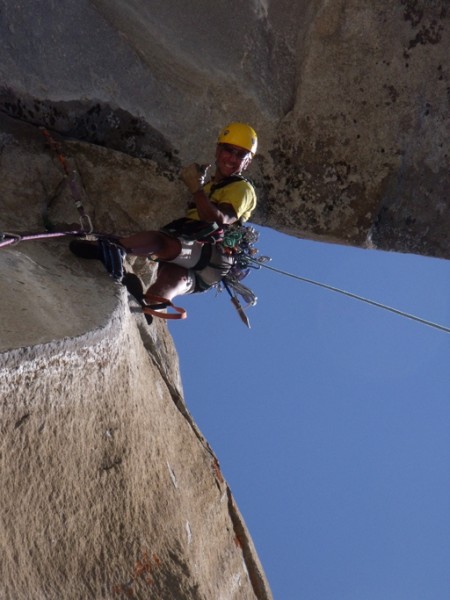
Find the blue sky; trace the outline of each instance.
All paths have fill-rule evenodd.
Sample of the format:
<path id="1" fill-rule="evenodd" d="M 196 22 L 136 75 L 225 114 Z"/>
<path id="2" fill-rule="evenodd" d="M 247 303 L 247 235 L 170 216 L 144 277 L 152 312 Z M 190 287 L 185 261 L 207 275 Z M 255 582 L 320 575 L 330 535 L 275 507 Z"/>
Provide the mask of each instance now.
<path id="1" fill-rule="evenodd" d="M 253 328 L 248 331 L 237 316 L 226 293 L 179 298 L 177 303 L 188 310 L 188 320 L 169 324 L 178 349 L 187 406 L 215 452 L 253 538 L 276 600 L 448 600 L 450 593 L 450 335 L 323 289 L 262 269 L 244 280 L 258 294 L 258 304 L 247 311 Z M 450 327 L 450 262 L 441 260 L 312 242 L 291 238 L 260 227 L 259 249 L 272 257 L 272 266 L 364 296 Z"/>

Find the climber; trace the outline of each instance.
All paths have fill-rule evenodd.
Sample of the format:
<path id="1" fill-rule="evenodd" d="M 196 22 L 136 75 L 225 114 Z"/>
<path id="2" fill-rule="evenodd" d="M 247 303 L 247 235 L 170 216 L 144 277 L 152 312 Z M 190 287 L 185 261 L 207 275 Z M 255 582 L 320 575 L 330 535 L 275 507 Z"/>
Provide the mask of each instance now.
<path id="1" fill-rule="evenodd" d="M 206 173 L 210 165 L 201 167 L 195 163 L 181 169 L 180 177 L 192 196 L 187 208 L 186 216 L 170 223 L 158 231 L 147 231 L 116 239 L 115 243 L 123 252 L 138 256 L 150 257 L 159 262 L 156 280 L 146 292 L 145 298 L 162 297 L 171 300 L 176 296 L 207 290 L 225 276 L 233 264 L 233 257 L 224 251 L 222 245 L 215 243 L 223 230 L 234 224 L 247 221 L 256 205 L 256 194 L 252 184 L 241 174 L 250 166 L 257 148 L 257 136 L 253 128 L 247 124 L 232 122 L 219 132 L 215 155 L 215 171 L 210 181 L 205 184 Z M 103 258 L 86 246 L 92 242 L 76 240 L 71 243 L 71 249 L 76 255 L 88 258 Z"/>

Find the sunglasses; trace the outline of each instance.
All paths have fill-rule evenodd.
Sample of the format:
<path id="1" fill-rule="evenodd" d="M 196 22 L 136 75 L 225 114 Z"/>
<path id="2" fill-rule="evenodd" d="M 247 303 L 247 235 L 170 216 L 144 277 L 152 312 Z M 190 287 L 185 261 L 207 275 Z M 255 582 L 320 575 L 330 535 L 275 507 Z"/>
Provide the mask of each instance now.
<path id="1" fill-rule="evenodd" d="M 220 146 L 221 150 L 229 154 L 234 156 L 239 160 L 241 161 L 248 157 L 250 153 L 248 151 L 239 149 L 227 144 L 220 144 Z"/>

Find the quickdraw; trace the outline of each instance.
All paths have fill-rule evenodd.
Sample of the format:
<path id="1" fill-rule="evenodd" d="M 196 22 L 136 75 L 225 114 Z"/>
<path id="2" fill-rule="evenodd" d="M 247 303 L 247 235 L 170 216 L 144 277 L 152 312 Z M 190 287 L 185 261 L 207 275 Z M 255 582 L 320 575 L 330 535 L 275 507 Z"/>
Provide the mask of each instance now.
<path id="1" fill-rule="evenodd" d="M 82 202 L 80 192 L 76 180 L 78 175 L 76 170 L 70 168 L 64 153 L 62 144 L 54 139 L 47 129 L 41 127 L 40 130 L 45 138 L 48 145 L 54 152 L 64 171 L 65 176 L 68 180 L 70 189 L 74 202 L 76 208 L 80 216 L 80 224 L 83 232 L 90 235 L 93 231 L 93 227 L 91 219 L 85 210 Z"/>

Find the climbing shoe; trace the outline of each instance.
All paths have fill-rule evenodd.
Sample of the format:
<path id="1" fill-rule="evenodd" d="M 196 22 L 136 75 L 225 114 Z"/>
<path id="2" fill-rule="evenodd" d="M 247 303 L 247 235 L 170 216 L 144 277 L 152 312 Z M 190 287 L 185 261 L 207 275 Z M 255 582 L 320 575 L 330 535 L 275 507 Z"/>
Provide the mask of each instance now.
<path id="1" fill-rule="evenodd" d="M 101 259 L 106 268 L 113 278 L 121 281 L 124 275 L 123 260 L 126 254 L 125 249 L 106 239 L 99 239 L 98 243 L 101 254 L 100 261 Z"/>
<path id="2" fill-rule="evenodd" d="M 69 247 L 72 253 L 79 257 L 87 259 L 96 259 L 101 260 L 102 256 L 100 251 L 99 244 L 95 241 L 80 240 L 76 239 L 70 242 Z"/>
<path id="3" fill-rule="evenodd" d="M 141 304 L 144 296 L 144 290 L 141 281 L 138 276 L 133 273 L 125 273 L 123 277 L 121 282 L 127 289 L 130 294 Z"/>
<path id="4" fill-rule="evenodd" d="M 116 243 L 105 238 L 102 238 L 97 241 L 92 242 L 87 240 L 73 240 L 69 245 L 70 250 L 79 257 L 87 259 L 96 259 L 101 261 L 114 279 L 121 281 L 124 274 L 123 263 L 123 259 L 126 253 L 124 249 L 116 244 Z"/>

